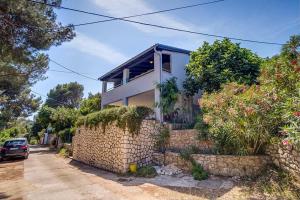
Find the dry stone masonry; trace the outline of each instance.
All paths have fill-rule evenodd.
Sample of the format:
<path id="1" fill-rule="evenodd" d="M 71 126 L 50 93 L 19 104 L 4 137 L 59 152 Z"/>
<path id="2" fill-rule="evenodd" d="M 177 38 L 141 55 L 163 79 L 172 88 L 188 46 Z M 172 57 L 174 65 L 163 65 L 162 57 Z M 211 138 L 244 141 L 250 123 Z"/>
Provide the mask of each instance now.
<path id="1" fill-rule="evenodd" d="M 198 131 L 195 129 L 189 129 L 185 130 L 171 130 L 170 135 L 169 145 L 168 149 L 173 150 L 180 150 L 185 149 L 192 146 L 196 147 L 200 150 L 205 151 L 209 151 L 212 147 L 213 145 L 211 141 L 200 141 L 198 138 Z"/>
<path id="2" fill-rule="evenodd" d="M 291 145 L 273 144 L 269 146 L 267 150 L 267 154 L 270 155 L 271 158 L 273 163 L 277 166 L 290 172 L 299 177 L 300 177 L 300 151 Z"/>
<path id="3" fill-rule="evenodd" d="M 205 170 L 211 174 L 215 175 L 230 176 L 254 176 L 258 175 L 261 171 L 265 169 L 270 162 L 269 156 L 241 156 L 219 155 L 195 154 L 192 155 L 196 162 L 202 165 Z M 165 157 L 165 164 L 167 165 L 173 163 L 178 167 L 186 171 L 190 171 L 192 167 L 190 163 L 182 159 L 178 153 L 170 152 L 166 152 Z M 164 158 L 163 154 L 159 153 L 155 153 L 153 157 L 153 161 L 157 164 L 161 165 L 164 164 Z"/>
<path id="4" fill-rule="evenodd" d="M 136 135 L 133 135 L 126 130 L 125 133 L 123 130 L 112 124 L 107 126 L 104 133 L 101 126 L 93 128 L 87 128 L 83 126 L 78 129 L 76 134 L 73 138 L 73 158 L 84 163 L 107 170 L 119 173 L 124 173 L 128 171 L 129 165 L 131 163 L 136 163 L 140 166 L 146 165 L 152 162 L 152 154 L 154 150 L 155 138 L 159 131 L 159 125 L 153 120 L 144 120 L 141 126 L 140 134 Z"/>

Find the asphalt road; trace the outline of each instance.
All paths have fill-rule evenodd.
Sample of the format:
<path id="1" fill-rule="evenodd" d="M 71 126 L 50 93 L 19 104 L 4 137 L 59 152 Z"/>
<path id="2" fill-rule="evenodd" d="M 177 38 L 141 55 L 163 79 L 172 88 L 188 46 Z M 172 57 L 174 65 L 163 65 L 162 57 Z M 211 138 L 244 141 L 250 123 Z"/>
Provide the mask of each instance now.
<path id="1" fill-rule="evenodd" d="M 90 167 L 72 160 L 59 157 L 53 152 L 46 148 L 32 147 L 30 157 L 26 160 L 13 160 L 5 161 L 0 163 L 0 199 L 50 199 L 57 200 L 61 199 L 65 200 L 88 199 L 99 199 L 112 200 L 119 199 L 130 200 L 171 199 L 202 199 L 202 198 L 177 191 L 146 182 L 135 183 L 130 181 L 129 177 L 121 177 L 111 173 Z"/>

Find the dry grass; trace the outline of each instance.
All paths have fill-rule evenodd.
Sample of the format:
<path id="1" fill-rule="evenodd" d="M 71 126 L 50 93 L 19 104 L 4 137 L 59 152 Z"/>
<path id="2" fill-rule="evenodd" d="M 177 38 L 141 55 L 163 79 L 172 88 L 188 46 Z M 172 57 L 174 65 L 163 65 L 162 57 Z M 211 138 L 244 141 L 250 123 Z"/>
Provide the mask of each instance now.
<path id="1" fill-rule="evenodd" d="M 271 199 L 300 200 L 300 185 L 297 179 L 289 173 L 275 167 L 270 167 L 265 171 L 258 177 L 254 180 L 244 182 L 246 186 L 246 191 L 250 197 L 257 199 Z"/>

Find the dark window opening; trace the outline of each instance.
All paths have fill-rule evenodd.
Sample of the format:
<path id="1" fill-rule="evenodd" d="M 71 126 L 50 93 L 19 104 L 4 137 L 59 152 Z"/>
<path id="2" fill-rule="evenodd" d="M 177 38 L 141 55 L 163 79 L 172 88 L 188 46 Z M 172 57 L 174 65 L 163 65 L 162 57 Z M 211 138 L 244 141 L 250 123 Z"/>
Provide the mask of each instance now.
<path id="1" fill-rule="evenodd" d="M 171 73 L 171 56 L 167 54 L 162 54 L 162 70 L 163 70 L 167 72 Z"/>

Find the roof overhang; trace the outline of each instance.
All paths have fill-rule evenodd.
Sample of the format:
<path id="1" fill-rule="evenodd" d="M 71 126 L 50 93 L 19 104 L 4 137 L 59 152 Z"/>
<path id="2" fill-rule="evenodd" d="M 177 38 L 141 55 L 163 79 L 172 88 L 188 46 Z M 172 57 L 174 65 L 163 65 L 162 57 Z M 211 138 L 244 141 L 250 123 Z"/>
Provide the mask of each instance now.
<path id="1" fill-rule="evenodd" d="M 189 56 L 190 52 L 190 51 L 183 49 L 178 48 L 160 44 L 156 44 L 137 55 L 110 71 L 99 78 L 98 79 L 102 81 L 105 81 L 109 79 L 113 79 L 116 76 L 120 75 L 123 71 L 124 69 L 129 68 L 129 69 L 144 61 L 146 59 L 147 59 L 152 56 L 156 49 L 158 51 L 164 51 L 162 50 L 174 52 L 188 54 Z"/>

